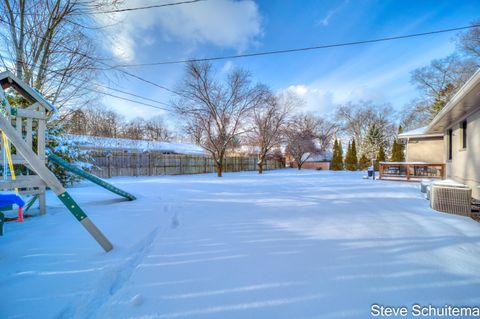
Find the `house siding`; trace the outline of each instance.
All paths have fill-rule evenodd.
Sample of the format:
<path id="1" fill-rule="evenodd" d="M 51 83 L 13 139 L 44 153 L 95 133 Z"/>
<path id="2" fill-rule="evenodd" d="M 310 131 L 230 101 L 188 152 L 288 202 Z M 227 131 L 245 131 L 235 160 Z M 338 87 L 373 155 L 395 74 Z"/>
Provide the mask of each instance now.
<path id="1" fill-rule="evenodd" d="M 464 150 L 462 143 L 462 133 L 461 124 L 465 118 L 457 122 L 445 131 L 444 148 L 444 157 L 446 165 L 446 177 L 468 185 L 472 188 L 472 197 L 479 199 L 480 197 L 480 189 L 477 188 L 480 186 L 480 108 L 476 112 L 466 117 L 467 123 L 467 146 Z M 448 160 L 448 146 L 449 142 L 448 135 L 448 129 L 452 129 L 452 160 Z"/>
<path id="2" fill-rule="evenodd" d="M 407 144 L 406 155 L 406 162 L 424 162 L 433 164 L 437 164 L 444 163 L 444 146 L 443 137 L 432 137 L 428 138 L 410 138 Z"/>

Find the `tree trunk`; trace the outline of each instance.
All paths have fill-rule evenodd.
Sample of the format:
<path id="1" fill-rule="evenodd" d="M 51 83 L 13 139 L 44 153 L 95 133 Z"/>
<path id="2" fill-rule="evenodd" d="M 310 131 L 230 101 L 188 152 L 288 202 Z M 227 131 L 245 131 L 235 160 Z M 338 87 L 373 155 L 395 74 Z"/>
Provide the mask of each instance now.
<path id="1" fill-rule="evenodd" d="M 261 174 L 263 173 L 263 161 L 259 161 L 258 164 L 258 173 Z"/>
<path id="2" fill-rule="evenodd" d="M 304 163 L 301 163 L 297 162 L 298 171 L 299 170 L 301 170 L 301 168 L 303 164 Z"/>
<path id="3" fill-rule="evenodd" d="M 222 177 L 222 163 L 216 162 L 217 173 L 217 177 Z"/>

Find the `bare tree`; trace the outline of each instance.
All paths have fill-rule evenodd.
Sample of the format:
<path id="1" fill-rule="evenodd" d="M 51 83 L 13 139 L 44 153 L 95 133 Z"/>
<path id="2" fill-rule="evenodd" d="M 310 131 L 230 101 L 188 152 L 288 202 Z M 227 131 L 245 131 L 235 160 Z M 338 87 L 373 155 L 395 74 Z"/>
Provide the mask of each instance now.
<path id="1" fill-rule="evenodd" d="M 411 82 L 415 84 L 422 96 L 414 100 L 404 107 L 402 114 L 402 125 L 406 128 L 417 128 L 428 124 L 443 108 L 451 98 L 460 88 L 473 74 L 478 69 L 478 62 L 471 58 L 464 59 L 455 53 L 444 58 L 433 60 L 430 65 L 415 69 L 411 74 Z M 469 45 L 467 42 L 463 44 Z"/>
<path id="2" fill-rule="evenodd" d="M 91 36 L 92 32 L 88 25 L 93 23 L 88 13 L 94 10 L 112 6 L 116 4 L 116 0 L 85 1 L 77 0 L 44 0 L 36 1 L 14 0 L 1 0 L 0 5 L 0 39 L 3 51 L 0 60 L 3 66 L 14 73 L 45 96 L 59 108 L 65 105 L 73 105 L 79 101 L 83 101 L 92 95 L 85 84 L 95 78 L 100 59 L 95 54 L 95 45 Z"/>
<path id="3" fill-rule="evenodd" d="M 424 99 L 416 99 L 405 105 L 401 113 L 400 122 L 403 129 L 407 131 L 418 128 L 423 126 L 427 126 L 431 121 L 431 119 L 436 115 L 432 113 L 432 109 L 430 104 Z"/>
<path id="4" fill-rule="evenodd" d="M 287 145 L 285 152 L 294 159 L 297 164 L 298 169 L 300 170 L 304 163 L 314 154 L 319 152 L 319 151 L 314 142 L 315 136 L 314 131 L 313 133 L 314 128 L 311 121 L 303 114 L 295 116 L 289 121 L 285 134 Z"/>
<path id="5" fill-rule="evenodd" d="M 168 141 L 173 137 L 163 121 L 163 118 L 159 116 L 146 120 L 142 118 L 136 118 L 127 122 L 123 117 L 113 110 L 99 106 L 91 106 L 84 109 L 79 108 L 71 110 L 69 109 L 63 109 L 61 113 L 65 113 L 65 120 L 67 132 L 71 134 L 85 135 L 107 137 L 115 138 L 119 137 L 131 139 L 145 139 L 155 141 Z"/>
<path id="6" fill-rule="evenodd" d="M 313 136 L 307 131 L 296 131 L 288 131 L 286 135 L 287 141 L 288 143 L 285 152 L 293 158 L 297 164 L 298 169 L 300 170 L 305 162 L 311 157 L 311 155 L 316 153 L 317 149 L 313 140 Z"/>
<path id="7" fill-rule="evenodd" d="M 99 106 L 90 106 L 84 109 L 77 108 L 68 112 L 64 111 L 65 115 L 65 120 L 67 132 L 73 134 L 97 136 L 114 138 L 119 137 L 125 122 L 122 116 L 110 109 Z"/>
<path id="8" fill-rule="evenodd" d="M 145 121 L 144 126 L 144 134 L 146 139 L 154 141 L 170 141 L 172 138 L 172 134 L 164 122 L 163 117 L 157 116 Z"/>
<path id="9" fill-rule="evenodd" d="M 115 138 L 120 137 L 121 132 L 121 128 L 124 122 L 123 117 L 111 109 L 99 107 L 92 107 L 87 109 L 89 116 L 90 121 L 89 122 L 88 128 L 90 135 L 99 136 L 110 137 Z"/>
<path id="10" fill-rule="evenodd" d="M 144 139 L 145 134 L 144 126 L 145 128 L 145 121 L 141 118 L 136 118 L 124 124 L 122 130 L 121 137 L 129 139 L 137 140 L 141 140 Z"/>
<path id="11" fill-rule="evenodd" d="M 206 150 L 214 159 L 218 176 L 222 177 L 223 164 L 226 151 L 235 138 L 244 132 L 244 122 L 251 111 L 259 101 L 263 93 L 263 89 L 257 86 L 252 86 L 249 74 L 242 70 L 232 70 L 224 81 L 219 81 L 211 64 L 206 62 L 190 62 L 186 68 L 186 74 L 178 92 L 180 98 L 174 104 L 175 108 L 179 115 L 183 116 L 187 123 L 187 132 L 191 134 L 196 143 Z"/>
<path id="12" fill-rule="evenodd" d="M 82 109 L 78 108 L 73 110 L 67 114 L 66 114 L 65 118 L 68 119 L 64 122 L 68 123 L 67 129 L 68 133 L 80 135 L 89 135 L 89 118 L 90 120 L 89 114 Z"/>
<path id="13" fill-rule="evenodd" d="M 478 65 L 471 59 L 462 59 L 455 53 L 444 58 L 434 60 L 427 66 L 415 69 L 411 75 L 411 81 L 423 95 L 425 100 L 431 105 L 431 114 L 436 115 L 465 82 L 470 78 L 477 69 Z"/>
<path id="14" fill-rule="evenodd" d="M 387 140 L 391 140 L 396 134 L 395 113 L 392 107 L 388 104 L 375 104 L 370 101 L 361 101 L 356 103 L 350 102 L 337 108 L 335 116 L 340 132 L 348 137 L 348 139 L 352 138 L 356 139 L 358 152 L 363 154 L 365 147 L 365 142 L 364 138 L 369 127 L 374 122 L 378 128 L 384 132 L 387 137 Z"/>
<path id="15" fill-rule="evenodd" d="M 480 63 L 480 27 L 476 27 L 472 28 L 465 32 L 459 34 L 457 38 L 457 46 L 465 55 L 474 59 L 477 61 L 477 67 Z M 480 18 L 472 23 L 472 25 L 480 25 Z"/>
<path id="16" fill-rule="evenodd" d="M 266 89 L 260 103 L 256 104 L 252 112 L 252 126 L 248 133 L 248 140 L 249 144 L 257 148 L 258 156 L 258 163 L 257 161 L 259 175 L 263 173 L 263 165 L 268 154 L 276 147 L 280 146 L 283 139 L 283 133 L 287 122 L 288 116 L 293 109 L 294 105 L 289 103 L 282 103 L 270 90 Z"/>
<path id="17" fill-rule="evenodd" d="M 317 145 L 316 146 L 319 152 L 325 152 L 332 144 L 333 140 L 333 136 L 337 128 L 336 124 L 326 119 L 316 115 L 312 113 L 298 113 L 294 118 L 293 124 L 298 127 L 307 131 L 311 132 Z"/>

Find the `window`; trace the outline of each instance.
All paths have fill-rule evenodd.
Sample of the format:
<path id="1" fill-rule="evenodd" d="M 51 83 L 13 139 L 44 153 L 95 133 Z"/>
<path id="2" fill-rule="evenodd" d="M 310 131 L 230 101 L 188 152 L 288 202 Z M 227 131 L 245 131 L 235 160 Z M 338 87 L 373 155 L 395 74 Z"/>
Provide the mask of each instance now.
<path id="1" fill-rule="evenodd" d="M 462 135 L 462 145 L 463 149 L 466 149 L 467 147 L 467 122 L 466 120 L 461 123 Z"/>
<path id="2" fill-rule="evenodd" d="M 452 144 L 453 138 L 452 140 L 453 134 L 453 133 L 452 129 L 449 129 L 448 132 L 448 160 L 452 160 Z"/>

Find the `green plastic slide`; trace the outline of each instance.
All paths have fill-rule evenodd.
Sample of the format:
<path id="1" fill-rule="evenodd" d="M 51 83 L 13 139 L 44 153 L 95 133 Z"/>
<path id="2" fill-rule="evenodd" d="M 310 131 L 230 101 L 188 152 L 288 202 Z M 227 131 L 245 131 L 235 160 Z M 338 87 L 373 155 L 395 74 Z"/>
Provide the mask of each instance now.
<path id="1" fill-rule="evenodd" d="M 129 200 L 135 200 L 136 198 L 135 196 L 116 187 L 111 184 L 106 182 L 98 177 L 92 174 L 88 173 L 81 169 L 67 162 L 61 158 L 51 153 L 48 157 L 50 161 L 79 176 L 96 184 L 108 190 Z"/>

